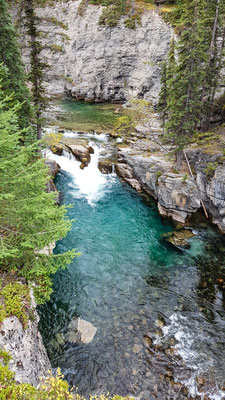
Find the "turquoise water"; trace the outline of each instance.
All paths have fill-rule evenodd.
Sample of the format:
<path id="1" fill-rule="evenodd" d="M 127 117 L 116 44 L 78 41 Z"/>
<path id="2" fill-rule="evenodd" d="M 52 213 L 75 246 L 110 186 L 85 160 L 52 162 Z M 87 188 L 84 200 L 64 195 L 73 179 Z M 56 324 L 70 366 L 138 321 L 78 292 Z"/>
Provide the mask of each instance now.
<path id="1" fill-rule="evenodd" d="M 123 111 L 120 105 L 111 104 L 107 103 L 87 103 L 83 101 L 74 101 L 69 98 L 63 100 L 60 104 L 63 111 L 58 115 L 58 119 L 57 124 L 65 128 L 74 130 L 87 132 L 95 130 L 100 131 L 107 131 L 112 130 L 115 123 L 120 114 L 117 114 Z"/>
<path id="2" fill-rule="evenodd" d="M 82 395 L 105 393 L 136 396 L 144 400 L 157 399 L 189 398 L 187 392 L 195 398 L 201 389 L 205 393 L 211 393 L 211 399 L 224 399 L 220 388 L 224 385 L 225 370 L 224 366 L 225 350 L 224 340 L 225 318 L 225 296 L 224 241 L 213 230 L 202 228 L 198 229 L 198 235 L 191 240 L 191 250 L 182 252 L 168 244 L 161 235 L 175 229 L 169 221 L 160 217 L 154 203 L 147 201 L 114 175 L 103 176 L 97 169 L 97 161 L 103 144 L 94 142 L 95 154 L 89 167 L 82 171 L 77 161 L 67 156 L 53 156 L 63 167 L 56 179 L 56 184 L 63 196 L 62 202 L 73 205 L 69 210 L 69 217 L 76 220 L 66 238 L 57 243 L 55 251 L 59 253 L 75 247 L 83 254 L 74 260 L 68 269 L 57 273 L 54 279 L 54 290 L 50 302 L 40 308 L 41 321 L 40 326 L 53 367 L 60 366 L 68 382 L 78 388 Z M 69 323 L 78 317 L 92 323 L 98 329 L 90 344 L 72 343 L 68 340 Z M 204 377 L 203 389 L 195 383 L 198 377 Z"/>

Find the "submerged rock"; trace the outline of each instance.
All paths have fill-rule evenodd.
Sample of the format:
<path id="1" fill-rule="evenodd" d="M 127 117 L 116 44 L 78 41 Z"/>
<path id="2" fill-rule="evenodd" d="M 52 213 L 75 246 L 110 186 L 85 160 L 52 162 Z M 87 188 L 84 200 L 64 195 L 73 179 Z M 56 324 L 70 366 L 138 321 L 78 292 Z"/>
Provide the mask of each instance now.
<path id="1" fill-rule="evenodd" d="M 69 325 L 69 329 L 68 333 L 66 337 L 67 341 L 71 342 L 72 343 L 81 343 L 79 342 L 86 344 L 90 343 L 93 339 L 97 331 L 97 329 L 94 325 L 87 321 L 83 320 L 80 318 L 76 318 L 71 321 Z"/>
<path id="2" fill-rule="evenodd" d="M 167 242 L 168 242 L 179 248 L 184 249 L 190 248 L 190 244 L 188 243 L 188 239 L 189 239 L 194 236 L 195 236 L 190 229 L 182 229 L 181 230 L 168 233 L 164 235 L 163 235 Z"/>

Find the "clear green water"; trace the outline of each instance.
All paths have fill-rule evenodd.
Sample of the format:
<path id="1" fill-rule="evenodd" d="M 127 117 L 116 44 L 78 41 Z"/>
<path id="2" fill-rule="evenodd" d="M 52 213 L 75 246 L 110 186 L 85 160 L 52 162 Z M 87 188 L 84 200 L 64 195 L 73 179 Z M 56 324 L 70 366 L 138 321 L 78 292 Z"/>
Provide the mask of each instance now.
<path id="1" fill-rule="evenodd" d="M 159 399 L 189 399 L 185 386 L 195 399 L 201 388 L 196 385 L 196 377 L 205 377 L 203 393 L 211 393 L 211 399 L 224 399 L 220 388 L 224 385 L 225 369 L 224 365 L 225 353 L 224 335 L 225 331 L 225 295 L 224 240 L 208 229 L 200 229 L 197 236 L 191 240 L 192 245 L 190 250 L 181 252 L 166 243 L 160 235 L 173 229 L 172 224 L 160 217 L 154 204 L 147 202 L 130 188 L 113 175 L 103 177 L 97 169 L 98 154 L 101 144 L 95 145 L 95 153 L 88 168 L 81 172 L 78 161 L 65 157 L 53 156 L 63 167 L 56 179 L 56 185 L 63 194 L 63 202 L 73 204 L 68 216 L 76 220 L 66 238 L 57 243 L 56 254 L 74 247 L 82 252 L 81 256 L 73 261 L 68 270 L 57 273 L 54 279 L 54 292 L 49 302 L 40 308 L 41 321 L 40 326 L 53 367 L 60 366 L 68 382 L 78 388 L 80 393 L 86 395 L 107 392 L 125 395 L 129 394 L 144 400 Z M 98 329 L 92 342 L 88 344 L 73 344 L 68 339 L 69 322 L 78 316 L 83 319 L 90 322 Z M 169 380 L 182 383 L 182 386 L 171 384 Z M 151 344 L 148 338 L 146 344 L 146 334 L 153 339 Z"/>
<path id="2" fill-rule="evenodd" d="M 109 131 L 113 129 L 114 124 L 119 116 L 118 112 L 122 112 L 122 109 L 120 105 L 111 104 L 107 103 L 87 103 L 83 101 L 74 101 L 70 99 L 64 99 L 60 104 L 63 112 L 59 113 L 57 120 L 53 122 L 61 127 L 78 131 L 82 131 L 86 132 L 95 130 L 98 131 Z"/>

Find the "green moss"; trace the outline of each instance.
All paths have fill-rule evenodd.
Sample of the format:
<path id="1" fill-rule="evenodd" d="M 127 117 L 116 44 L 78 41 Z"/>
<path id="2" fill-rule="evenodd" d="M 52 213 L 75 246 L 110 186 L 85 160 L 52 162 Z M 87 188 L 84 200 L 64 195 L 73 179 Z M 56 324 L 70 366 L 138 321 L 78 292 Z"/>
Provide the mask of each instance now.
<path id="1" fill-rule="evenodd" d="M 162 175 L 162 171 L 157 171 L 156 174 L 156 179 L 158 180 L 161 175 Z"/>
<path id="2" fill-rule="evenodd" d="M 1 283 L 0 306 L 0 323 L 6 318 L 12 316 L 16 316 L 20 321 L 23 325 L 26 329 L 29 318 L 30 313 L 31 315 L 31 303 L 29 291 L 28 286 L 19 282 L 11 282 L 5 285 L 2 281 Z"/>
<path id="3" fill-rule="evenodd" d="M 65 30 L 68 30 L 68 25 L 64 24 L 63 22 L 54 17 L 42 17 L 42 21 L 43 20 L 50 23 L 60 27 Z"/>
<path id="4" fill-rule="evenodd" d="M 182 182 L 185 183 L 186 183 L 187 179 L 188 179 L 188 175 L 186 173 L 182 178 Z"/>
<path id="5" fill-rule="evenodd" d="M 86 8 L 88 4 L 88 0 L 82 0 L 79 5 L 78 10 L 78 14 L 81 16 L 83 16 Z"/>
<path id="6" fill-rule="evenodd" d="M 204 170 L 204 171 L 208 177 L 212 177 L 214 174 L 216 167 L 217 169 L 218 163 L 219 162 L 210 162 L 206 167 Z"/>
<path id="7" fill-rule="evenodd" d="M 50 45 L 46 47 L 50 49 L 52 49 L 50 50 L 54 53 L 57 53 L 64 52 L 64 50 L 62 46 L 60 45 L 52 44 L 54 45 Z"/>
<path id="8" fill-rule="evenodd" d="M 141 25 L 141 18 L 140 13 L 137 13 L 132 16 L 124 20 L 124 25 L 127 27 L 125 28 L 134 29 L 138 26 L 136 25 Z"/>

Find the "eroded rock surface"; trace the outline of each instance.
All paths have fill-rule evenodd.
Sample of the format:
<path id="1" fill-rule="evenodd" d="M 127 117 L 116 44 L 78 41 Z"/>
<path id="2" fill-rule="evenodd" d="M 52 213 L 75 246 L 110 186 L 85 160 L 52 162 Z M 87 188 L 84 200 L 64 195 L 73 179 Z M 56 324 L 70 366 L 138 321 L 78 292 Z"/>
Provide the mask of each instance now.
<path id="1" fill-rule="evenodd" d="M 170 217 L 179 222 L 184 223 L 191 214 L 197 211 L 200 207 L 200 198 L 198 189 L 194 181 L 189 177 L 185 180 L 183 175 L 172 173 L 173 164 L 165 159 L 165 157 L 152 155 L 147 156 L 145 153 L 135 154 L 132 153 L 133 150 L 127 149 L 120 149 L 120 155 L 119 162 L 116 169 L 117 173 L 129 183 L 133 180 L 138 182 L 138 192 L 142 189 L 158 201 L 158 207 L 159 211 L 162 216 Z M 135 189 L 135 185 L 132 185 Z"/>
<path id="2" fill-rule="evenodd" d="M 129 143 L 126 145 L 118 145 L 119 155 L 118 164 L 116 168 L 117 174 L 125 179 L 124 180 L 131 184 L 132 180 L 137 181 L 141 189 L 157 200 L 159 213 L 165 217 L 169 217 L 183 224 L 190 218 L 192 214 L 201 209 L 203 204 L 206 209 L 210 220 L 220 228 L 221 232 L 225 233 L 225 161 L 222 153 L 208 154 L 202 149 L 196 149 L 193 145 L 188 149 L 187 154 L 194 177 L 193 179 L 190 175 L 188 166 L 184 158 L 182 165 L 181 172 L 177 172 L 175 164 L 168 156 L 171 149 L 160 145 L 160 126 L 155 116 L 151 121 L 151 126 L 136 127 L 138 130 L 135 141 L 131 138 L 126 139 Z"/>
<path id="3" fill-rule="evenodd" d="M 112 161 L 114 160 L 108 159 L 100 159 L 98 163 L 98 167 L 101 172 L 101 173 L 106 174 L 111 174 L 113 171 L 113 165 L 116 163 Z"/>
<path id="4" fill-rule="evenodd" d="M 33 301 L 33 306 L 34 316 L 33 320 L 28 322 L 28 326 L 25 330 L 18 318 L 14 316 L 6 318 L 1 324 L 0 335 L 0 347 L 3 348 L 11 354 L 12 358 L 9 364 L 9 368 L 15 373 L 15 381 L 30 383 L 34 386 L 38 386 L 40 383 L 40 378 L 46 376 L 48 371 L 51 367 L 38 327 L 39 318 L 35 308 L 35 304 Z"/>
<path id="5" fill-rule="evenodd" d="M 94 153 L 94 149 L 90 146 L 86 146 L 79 144 L 66 144 L 66 147 L 70 150 L 77 160 L 81 162 L 81 164 L 80 168 L 82 168 L 82 169 L 88 165 L 92 156 L 89 155 Z"/>
<path id="6" fill-rule="evenodd" d="M 59 163 L 58 165 L 56 162 L 56 161 L 50 159 L 46 159 L 45 162 L 46 165 L 49 169 L 49 173 L 53 179 L 56 176 L 60 169 Z"/>
<path id="7" fill-rule="evenodd" d="M 43 48 L 41 55 L 42 61 L 47 63 L 50 67 L 45 73 L 45 80 L 44 85 L 48 95 L 61 95 L 65 93 L 70 93 L 76 98 L 91 101 L 107 101 L 122 102 L 131 97 L 147 98 L 154 101 L 158 95 L 160 83 L 160 63 L 165 57 L 168 51 L 172 30 L 155 10 L 145 10 L 141 18 L 141 25 L 134 29 L 126 28 L 123 21 L 126 17 L 122 18 L 118 26 L 110 27 L 99 25 L 99 18 L 102 13 L 102 7 L 89 4 L 85 7 L 83 15 L 78 15 L 79 1 L 71 0 L 66 2 L 54 2 L 54 6 L 36 8 L 36 14 L 39 18 L 37 29 L 45 33 L 40 38 Z M 29 69 L 29 50 L 27 46 L 28 41 L 22 26 L 22 48 L 23 56 L 27 69 Z M 69 29 L 64 29 L 62 25 L 53 22 L 59 20 Z"/>

